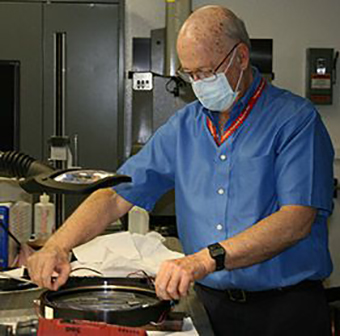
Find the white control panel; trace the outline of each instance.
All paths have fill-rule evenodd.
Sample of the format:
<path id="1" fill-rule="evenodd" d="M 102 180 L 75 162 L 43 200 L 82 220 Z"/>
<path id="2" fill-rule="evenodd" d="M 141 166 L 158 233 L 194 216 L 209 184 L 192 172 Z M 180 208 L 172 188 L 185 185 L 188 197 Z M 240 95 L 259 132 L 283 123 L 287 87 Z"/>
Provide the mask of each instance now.
<path id="1" fill-rule="evenodd" d="M 133 90 L 140 90 L 149 91 L 153 89 L 153 74 L 150 72 L 135 72 L 137 73 L 133 73 Z"/>

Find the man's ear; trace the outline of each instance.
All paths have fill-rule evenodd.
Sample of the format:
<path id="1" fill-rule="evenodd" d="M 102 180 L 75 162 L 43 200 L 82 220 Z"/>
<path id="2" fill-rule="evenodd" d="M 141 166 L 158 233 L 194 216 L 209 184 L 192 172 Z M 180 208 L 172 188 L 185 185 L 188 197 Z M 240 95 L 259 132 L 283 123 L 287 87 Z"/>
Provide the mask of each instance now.
<path id="1" fill-rule="evenodd" d="M 237 58 L 240 65 L 243 70 L 244 70 L 248 67 L 250 60 L 250 53 L 249 49 L 246 44 L 242 43 L 241 42 L 238 48 L 238 56 Z"/>

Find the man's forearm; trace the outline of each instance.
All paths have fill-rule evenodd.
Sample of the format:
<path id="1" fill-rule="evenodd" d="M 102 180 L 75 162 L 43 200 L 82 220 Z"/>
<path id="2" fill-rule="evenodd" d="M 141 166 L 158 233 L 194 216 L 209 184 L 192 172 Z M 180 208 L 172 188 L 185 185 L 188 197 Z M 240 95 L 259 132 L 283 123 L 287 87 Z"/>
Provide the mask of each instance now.
<path id="1" fill-rule="evenodd" d="M 65 251 L 69 251 L 73 248 L 90 240 L 105 230 L 108 224 L 112 223 L 125 214 L 131 209 L 132 205 L 123 199 L 110 189 L 103 189 L 95 192 L 88 197 L 66 221 L 52 237 L 47 241 L 46 246 L 57 245 Z"/>
<path id="2" fill-rule="evenodd" d="M 285 206 L 275 213 L 262 220 L 247 230 L 227 240 L 220 242 L 226 250 L 226 268 L 230 270 L 232 269 L 250 266 L 273 257 L 305 237 L 309 234 L 316 214 L 316 210 L 310 207 L 296 206 Z"/>
<path id="3" fill-rule="evenodd" d="M 291 246 L 308 235 L 311 229 L 317 211 L 310 207 L 290 205 L 282 207 L 279 211 L 264 219 L 245 231 L 233 237 L 219 243 L 225 248 L 226 252 L 225 267 L 230 270 L 250 266 L 273 257 L 285 249 Z M 170 260 L 163 262 L 157 275 L 155 286 L 157 295 L 164 300 L 177 299 L 183 296 L 187 295 L 190 283 L 203 278 L 210 273 L 214 272 L 216 268 L 215 260 L 210 255 L 207 247 L 195 253 L 182 258 Z"/>

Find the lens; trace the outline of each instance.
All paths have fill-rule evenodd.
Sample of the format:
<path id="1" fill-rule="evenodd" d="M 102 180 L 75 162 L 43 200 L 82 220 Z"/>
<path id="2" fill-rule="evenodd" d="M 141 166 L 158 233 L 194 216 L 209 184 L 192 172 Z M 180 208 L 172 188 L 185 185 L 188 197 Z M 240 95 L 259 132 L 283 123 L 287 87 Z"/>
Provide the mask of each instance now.
<path id="1" fill-rule="evenodd" d="M 89 184 L 94 183 L 98 181 L 107 177 L 114 176 L 114 174 L 107 172 L 103 171 L 89 170 L 73 170 L 75 171 L 71 171 L 63 173 L 62 174 L 55 177 L 54 180 L 58 182 L 65 182 L 75 184 Z"/>

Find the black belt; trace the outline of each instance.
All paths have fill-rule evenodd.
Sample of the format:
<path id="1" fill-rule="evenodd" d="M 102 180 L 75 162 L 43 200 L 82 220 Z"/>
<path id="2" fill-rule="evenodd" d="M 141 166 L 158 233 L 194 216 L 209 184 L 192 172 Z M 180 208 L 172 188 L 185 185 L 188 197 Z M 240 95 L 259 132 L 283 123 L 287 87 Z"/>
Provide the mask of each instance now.
<path id="1" fill-rule="evenodd" d="M 231 301 L 242 303 L 269 298 L 284 294 L 289 292 L 310 289 L 323 289 L 322 280 L 306 280 L 297 284 L 289 286 L 284 287 L 261 291 L 247 291 L 240 289 L 229 289 L 221 290 L 215 289 L 205 286 L 201 284 L 196 284 L 199 286 L 209 292 L 216 293 L 224 296 Z"/>

